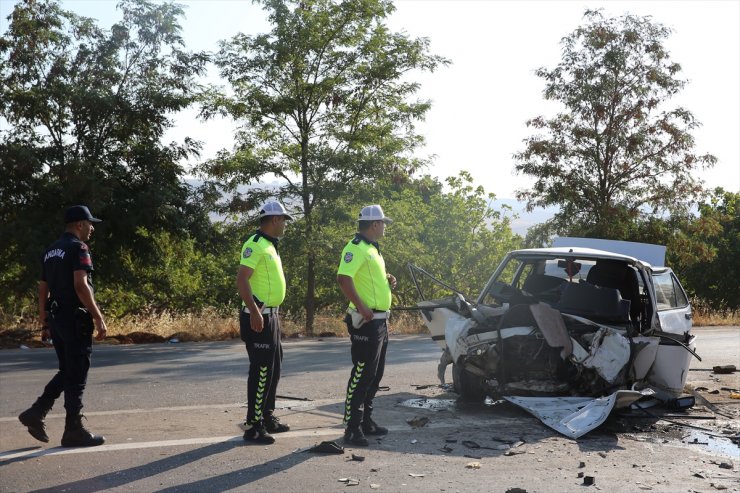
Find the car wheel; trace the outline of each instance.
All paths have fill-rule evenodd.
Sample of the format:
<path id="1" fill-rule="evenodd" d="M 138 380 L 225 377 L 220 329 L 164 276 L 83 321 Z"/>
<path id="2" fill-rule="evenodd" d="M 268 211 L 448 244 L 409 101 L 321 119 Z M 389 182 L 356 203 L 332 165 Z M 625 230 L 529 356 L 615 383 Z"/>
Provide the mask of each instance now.
<path id="1" fill-rule="evenodd" d="M 467 371 L 457 364 L 453 364 L 452 370 L 453 384 L 454 390 L 459 394 L 460 398 L 466 401 L 482 401 L 485 397 L 485 392 L 482 378 Z"/>

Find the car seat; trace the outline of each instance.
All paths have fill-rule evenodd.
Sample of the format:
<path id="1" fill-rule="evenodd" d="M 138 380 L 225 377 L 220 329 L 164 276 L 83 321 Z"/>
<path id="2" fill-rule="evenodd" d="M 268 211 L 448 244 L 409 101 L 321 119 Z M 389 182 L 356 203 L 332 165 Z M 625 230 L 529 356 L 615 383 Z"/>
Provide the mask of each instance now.
<path id="1" fill-rule="evenodd" d="M 630 317 L 633 323 L 637 323 L 642 312 L 642 303 L 640 298 L 639 285 L 636 273 L 634 269 L 624 262 L 615 260 L 599 259 L 590 269 L 587 275 L 586 281 L 591 284 L 598 286 L 620 290 L 619 291 L 622 298 L 630 301 Z"/>

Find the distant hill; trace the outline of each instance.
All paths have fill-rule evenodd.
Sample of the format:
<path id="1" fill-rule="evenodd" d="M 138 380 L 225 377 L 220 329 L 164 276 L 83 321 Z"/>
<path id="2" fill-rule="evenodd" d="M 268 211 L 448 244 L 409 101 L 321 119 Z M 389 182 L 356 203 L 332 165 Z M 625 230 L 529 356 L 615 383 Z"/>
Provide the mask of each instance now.
<path id="1" fill-rule="evenodd" d="M 543 209 L 536 209 L 531 212 L 525 212 L 525 203 L 512 199 L 505 198 L 495 200 L 492 205 L 494 210 L 501 210 L 501 206 L 504 205 L 511 207 L 511 212 L 506 215 L 519 215 L 517 219 L 512 220 L 512 229 L 514 233 L 525 236 L 527 231 L 531 226 L 542 223 L 551 218 L 557 211 L 558 207 L 551 207 Z M 202 184 L 202 181 L 193 179 L 186 179 L 185 182 L 192 186 L 196 187 Z M 211 212 L 210 219 L 215 221 L 224 219 L 220 216 Z M 262 187 L 279 186 L 279 182 L 275 181 L 268 184 L 263 184 Z M 248 191 L 248 187 L 244 186 L 240 190 Z"/>
<path id="2" fill-rule="evenodd" d="M 496 199 L 493 204 L 494 210 L 500 210 L 502 205 L 506 205 L 511 207 L 511 213 L 520 216 L 512 221 L 512 229 L 514 233 L 524 236 L 530 227 L 544 222 L 551 218 L 558 210 L 558 207 L 538 208 L 531 212 L 525 212 L 526 204 L 515 199 Z"/>

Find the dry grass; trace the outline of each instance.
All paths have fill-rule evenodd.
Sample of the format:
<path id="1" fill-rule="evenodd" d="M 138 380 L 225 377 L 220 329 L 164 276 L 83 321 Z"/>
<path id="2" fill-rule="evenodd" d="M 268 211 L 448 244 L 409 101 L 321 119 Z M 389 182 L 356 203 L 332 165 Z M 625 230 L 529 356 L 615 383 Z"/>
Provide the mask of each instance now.
<path id="1" fill-rule="evenodd" d="M 167 312 L 155 314 L 131 316 L 107 320 L 108 330 L 107 344 L 123 344 L 164 342 L 175 338 L 182 342 L 226 340 L 239 338 L 239 324 L 237 314 L 227 317 L 211 308 L 196 314 L 175 314 Z M 0 348 L 16 348 L 20 345 L 31 347 L 42 347 L 36 321 L 31 315 L 11 316 L 6 313 L 0 313 Z M 702 303 L 693 299 L 694 315 L 693 325 L 698 326 L 740 326 L 740 311 L 734 310 L 719 311 L 710 309 Z M 394 312 L 389 322 L 390 334 L 428 334 L 421 316 L 418 312 Z M 343 319 L 343 314 L 321 313 L 315 317 L 314 336 L 323 337 L 347 337 L 347 331 Z M 281 319 L 284 337 L 305 337 L 304 319 L 284 315 Z"/>
<path id="2" fill-rule="evenodd" d="M 740 311 L 727 309 L 728 310 L 713 310 L 709 308 L 701 303 L 697 303 L 696 300 L 692 301 L 693 315 L 693 326 L 740 326 Z"/>
<path id="3" fill-rule="evenodd" d="M 226 340 L 239 338 L 239 328 L 238 315 L 225 316 L 213 309 L 207 309 L 197 314 L 176 314 L 169 312 L 141 315 L 133 315 L 116 319 L 110 318 L 106 320 L 108 331 L 106 344 L 127 344 L 164 342 L 174 339 L 184 342 Z M 37 321 L 31 316 L 20 316 L 12 317 L 0 312 L 0 348 L 16 348 L 22 345 L 29 347 L 42 347 Z M 315 317 L 314 336 L 323 337 L 344 337 L 348 335 L 343 319 L 343 314 L 321 313 Z M 393 314 L 389 324 L 391 335 L 400 334 L 423 334 L 428 333 L 418 313 L 401 312 Z M 284 336 L 289 338 L 305 336 L 304 319 L 284 316 L 281 319 Z"/>
<path id="4" fill-rule="evenodd" d="M 693 326 L 740 326 L 740 310 L 728 309 L 714 309 L 701 299 L 692 297 L 691 301 L 693 320 Z"/>
<path id="5" fill-rule="evenodd" d="M 175 314 L 168 312 L 146 315 L 135 315 L 107 321 L 108 335 L 122 343 L 139 342 L 159 342 L 175 338 L 182 342 L 218 340 L 228 340 L 239 336 L 239 327 L 237 317 L 226 317 L 211 308 L 196 314 Z"/>
<path id="6" fill-rule="evenodd" d="M 122 343 L 162 342 L 175 338 L 181 342 L 227 340 L 239 337 L 239 324 L 237 315 L 225 317 L 214 310 L 206 310 L 198 314 L 186 314 L 178 315 L 167 312 L 151 315 L 129 316 L 108 322 L 108 337 Z M 346 337 L 347 333 L 342 314 L 321 313 L 315 317 L 314 335 L 320 337 Z M 403 313 L 394 313 L 389 323 L 391 335 L 400 334 L 423 334 L 428 333 L 418 313 Z M 284 337 L 291 338 L 305 336 L 305 322 L 304 318 L 282 317 L 281 322 Z"/>
<path id="7" fill-rule="evenodd" d="M 393 335 L 404 334 L 424 334 L 428 333 L 426 328 L 419 314 L 414 312 L 394 312 L 389 321 L 389 334 Z M 314 333 L 318 336 L 333 336 L 344 337 L 348 335 L 346 326 L 343 320 L 344 313 L 338 314 L 326 314 L 315 316 Z M 304 320 L 295 321 L 283 320 L 282 327 L 285 334 L 289 336 L 297 333 L 304 334 Z"/>

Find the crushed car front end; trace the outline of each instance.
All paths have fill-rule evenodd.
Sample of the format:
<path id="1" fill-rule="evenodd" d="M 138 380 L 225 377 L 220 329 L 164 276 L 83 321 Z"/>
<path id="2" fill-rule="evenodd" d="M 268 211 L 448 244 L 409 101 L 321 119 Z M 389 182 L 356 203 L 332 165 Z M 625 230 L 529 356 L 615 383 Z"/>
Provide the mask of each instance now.
<path id="1" fill-rule="evenodd" d="M 689 330 L 667 330 L 661 325 L 650 265 L 635 258 L 612 252 L 581 247 L 518 250 L 508 253 L 474 302 L 457 293 L 447 298 L 420 301 L 419 306 L 432 336 L 443 349 L 438 375 L 444 380 L 445 367 L 451 363 L 454 388 L 465 399 L 477 400 L 487 396 L 509 398 L 605 398 L 619 392 L 632 392 L 631 397 L 615 399 L 613 405 L 627 405 L 648 394 L 666 400 L 676 398 L 682 392 L 695 342 Z M 676 357 L 676 350 L 689 357 Z"/>

